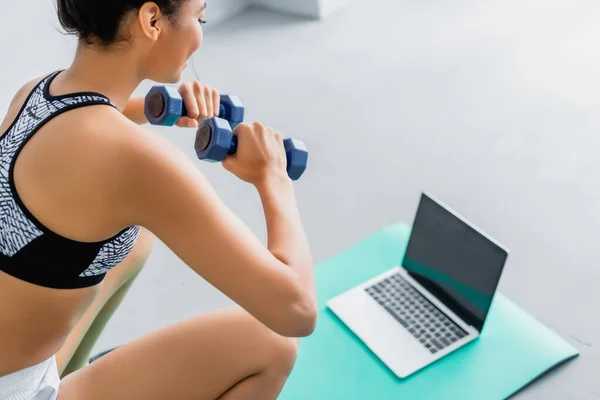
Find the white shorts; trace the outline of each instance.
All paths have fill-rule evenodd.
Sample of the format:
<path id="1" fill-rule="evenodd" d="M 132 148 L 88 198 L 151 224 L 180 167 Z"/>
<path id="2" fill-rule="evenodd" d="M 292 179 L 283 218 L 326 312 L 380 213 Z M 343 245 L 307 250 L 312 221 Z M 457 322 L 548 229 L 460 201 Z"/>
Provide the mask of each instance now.
<path id="1" fill-rule="evenodd" d="M 0 376 L 0 399 L 5 400 L 57 400 L 60 378 L 58 371 L 55 356 L 41 363 L 4 376 Z"/>

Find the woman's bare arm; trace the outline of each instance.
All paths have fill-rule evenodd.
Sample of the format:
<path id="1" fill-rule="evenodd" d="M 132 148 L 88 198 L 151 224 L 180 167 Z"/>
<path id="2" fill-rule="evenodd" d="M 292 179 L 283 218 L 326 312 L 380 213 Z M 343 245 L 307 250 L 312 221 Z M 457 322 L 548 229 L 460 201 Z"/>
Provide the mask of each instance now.
<path id="1" fill-rule="evenodd" d="M 126 221 L 147 227 L 196 272 L 274 331 L 287 336 L 304 336 L 313 332 L 316 321 L 316 301 L 310 252 L 297 209 L 291 180 L 275 173 L 264 179 L 257 187 L 264 206 L 268 231 L 268 249 L 264 246 L 245 224 L 223 203 L 194 163 L 169 142 L 154 134 L 131 124 L 123 124 L 128 134 L 120 136 L 124 141 L 120 159 L 120 186 L 124 188 L 119 203 Z"/>
<path id="2" fill-rule="evenodd" d="M 138 125 L 142 125 L 148 123 L 148 120 L 145 115 L 144 111 L 145 99 L 142 97 L 132 96 L 129 100 L 124 110 L 123 109 L 123 114 L 130 120 Z"/>

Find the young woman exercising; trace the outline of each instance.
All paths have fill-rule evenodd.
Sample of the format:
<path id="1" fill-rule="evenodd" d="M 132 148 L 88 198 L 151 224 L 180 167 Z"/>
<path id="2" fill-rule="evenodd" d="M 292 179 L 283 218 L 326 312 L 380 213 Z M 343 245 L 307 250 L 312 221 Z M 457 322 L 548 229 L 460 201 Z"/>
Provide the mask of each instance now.
<path id="1" fill-rule="evenodd" d="M 294 364 L 300 338 L 314 332 L 317 306 L 310 251 L 296 204 L 292 183 L 286 172 L 286 157 L 280 134 L 258 123 L 239 125 L 235 131 L 240 141 L 237 153 L 222 162 L 227 170 L 256 187 L 264 208 L 268 232 L 267 248 L 223 203 L 192 161 L 167 141 L 138 125 L 146 123 L 142 100 L 131 95 L 144 78 L 163 83 L 178 83 L 188 60 L 203 42 L 201 26 L 206 10 L 205 0 L 56 0 L 59 19 L 64 28 L 80 38 L 74 62 L 68 69 L 53 72 L 25 84 L 13 99 L 0 130 L 0 393 L 2 400 L 233 399 L 273 399 L 278 396 Z M 94 342 L 142 267 L 151 250 L 155 235 L 195 271 L 240 306 L 198 316 L 132 341 L 85 367 Z M 179 87 L 189 114 L 178 121 L 178 126 L 195 127 L 202 119 L 219 115 L 219 92 L 197 82 Z"/>

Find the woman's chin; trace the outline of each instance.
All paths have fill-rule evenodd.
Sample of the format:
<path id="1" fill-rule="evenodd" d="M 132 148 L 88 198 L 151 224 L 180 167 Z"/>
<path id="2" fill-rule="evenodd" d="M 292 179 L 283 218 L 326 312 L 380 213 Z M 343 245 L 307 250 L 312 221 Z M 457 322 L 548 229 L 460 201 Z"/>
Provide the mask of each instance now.
<path id="1" fill-rule="evenodd" d="M 177 83 L 181 80 L 183 73 L 184 69 L 181 69 L 181 70 L 173 72 L 173 73 L 170 77 L 166 83 L 172 84 L 176 84 Z"/>
<path id="2" fill-rule="evenodd" d="M 185 69 L 187 67 L 187 63 L 183 64 L 178 70 L 172 70 L 167 76 L 166 74 L 162 76 L 162 79 L 157 80 L 155 79 L 153 80 L 167 84 L 174 84 L 178 83 L 181 79 Z"/>

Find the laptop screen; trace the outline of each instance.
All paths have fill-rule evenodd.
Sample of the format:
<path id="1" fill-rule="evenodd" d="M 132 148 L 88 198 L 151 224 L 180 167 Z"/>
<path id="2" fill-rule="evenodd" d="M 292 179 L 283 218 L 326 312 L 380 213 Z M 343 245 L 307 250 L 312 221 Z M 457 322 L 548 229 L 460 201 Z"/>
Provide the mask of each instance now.
<path id="1" fill-rule="evenodd" d="M 410 275 L 445 304 L 460 317 L 481 331 L 499 281 L 507 256 L 507 252 L 468 223 L 425 194 L 423 194 L 418 207 L 402 265 Z"/>

